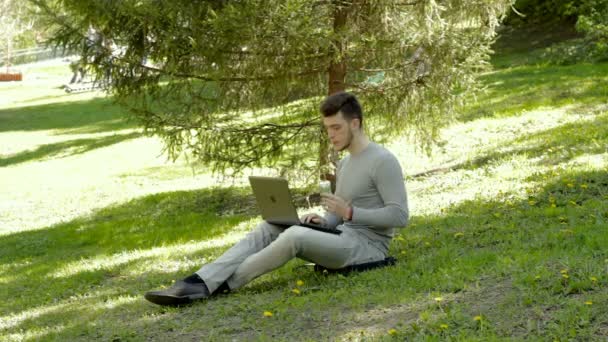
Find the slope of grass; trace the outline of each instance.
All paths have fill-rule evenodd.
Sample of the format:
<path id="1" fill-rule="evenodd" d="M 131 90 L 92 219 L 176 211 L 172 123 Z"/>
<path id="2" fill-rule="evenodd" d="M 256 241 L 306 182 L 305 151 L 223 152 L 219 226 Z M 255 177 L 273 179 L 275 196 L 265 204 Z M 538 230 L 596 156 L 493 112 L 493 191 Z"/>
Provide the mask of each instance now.
<path id="1" fill-rule="evenodd" d="M 444 131 L 444 142 L 434 158 L 407 153 L 400 140 L 391 145 L 407 173 L 446 165 L 437 172 L 422 173 L 407 179 L 412 215 L 411 225 L 392 242 L 391 253 L 399 259 L 395 266 L 348 276 L 318 274 L 299 259 L 233 293 L 183 308 L 161 308 L 143 300 L 144 291 L 164 286 L 194 271 L 226 250 L 259 221 L 246 188 L 217 188 L 166 192 L 145 196 L 97 210 L 92 214 L 34 230 L 0 234 L 0 340 L 101 340 L 124 341 L 163 340 L 288 340 L 606 340 L 608 334 L 608 230 L 608 113 L 605 94 L 608 71 L 605 64 L 561 67 L 521 66 L 500 69 L 482 78 L 489 90 L 463 114 L 462 121 Z M 24 170 L 35 166 L 33 161 L 43 157 L 54 158 L 56 152 L 42 150 L 28 160 L 16 161 L 4 168 Z M 155 168 L 145 167 L 120 176 L 132 180 L 159 176 Z M 96 151 L 85 150 L 90 142 L 81 142 L 82 153 L 70 158 L 82 158 Z M 163 177 L 184 177 L 183 173 L 164 170 Z M 38 161 L 50 168 L 58 167 L 50 161 Z M 33 119 L 32 127 L 45 124 Z"/>

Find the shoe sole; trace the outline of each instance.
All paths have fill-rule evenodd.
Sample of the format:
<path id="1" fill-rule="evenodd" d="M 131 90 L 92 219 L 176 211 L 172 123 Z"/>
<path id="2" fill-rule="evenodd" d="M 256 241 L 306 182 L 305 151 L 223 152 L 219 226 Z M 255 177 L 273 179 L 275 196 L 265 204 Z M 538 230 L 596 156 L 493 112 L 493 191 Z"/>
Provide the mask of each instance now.
<path id="1" fill-rule="evenodd" d="M 198 295 L 180 296 L 176 296 L 164 295 L 152 293 L 146 293 L 144 296 L 146 300 L 158 305 L 167 306 L 177 306 L 190 304 L 194 301 L 200 299 L 206 298 L 206 295 Z"/>

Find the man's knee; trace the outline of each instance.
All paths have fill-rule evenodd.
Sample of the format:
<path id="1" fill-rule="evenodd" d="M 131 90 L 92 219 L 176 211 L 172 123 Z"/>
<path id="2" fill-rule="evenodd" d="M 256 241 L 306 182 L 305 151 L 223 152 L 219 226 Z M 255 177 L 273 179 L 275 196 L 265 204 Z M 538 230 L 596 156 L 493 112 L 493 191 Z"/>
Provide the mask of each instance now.
<path id="1" fill-rule="evenodd" d="M 279 237 L 281 243 L 285 243 L 291 245 L 297 250 L 302 246 L 302 242 L 307 238 L 307 234 L 311 231 L 307 228 L 299 226 L 291 226 L 282 233 Z"/>

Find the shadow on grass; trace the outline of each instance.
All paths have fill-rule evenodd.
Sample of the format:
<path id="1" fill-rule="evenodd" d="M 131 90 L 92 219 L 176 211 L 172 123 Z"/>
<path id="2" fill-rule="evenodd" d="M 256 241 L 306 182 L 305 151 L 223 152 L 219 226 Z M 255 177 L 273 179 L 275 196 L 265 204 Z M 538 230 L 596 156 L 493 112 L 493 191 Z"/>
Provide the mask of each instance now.
<path id="1" fill-rule="evenodd" d="M 192 267 L 193 260 L 200 260 L 217 254 L 235 227 L 258 214 L 257 206 L 249 188 L 213 188 L 207 189 L 156 194 L 133 200 L 123 204 L 102 209 L 90 216 L 38 230 L 21 232 L 0 236 L 0 282 L 7 293 L 16 293 L 24 301 L 5 301 L 0 314 L 27 308 L 29 304 L 68 298 L 77 294 L 85 288 L 97 286 L 118 275 L 124 270 L 146 264 L 148 268 L 155 269 L 154 259 L 166 259 L 177 254 L 187 266 Z M 164 270 L 151 271 L 147 269 L 140 272 L 148 273 L 150 289 L 171 280 L 161 275 L 170 271 Z M 297 205 L 304 205 L 303 190 L 296 190 Z M 30 281 L 35 282 L 36 286 L 22 286 Z"/>
<path id="2" fill-rule="evenodd" d="M 128 120 L 126 110 L 115 104 L 109 99 L 101 98 L 97 98 L 89 100 L 49 104 L 6 109 L 0 110 L 0 132 L 19 131 L 31 131 L 59 129 L 74 133 L 92 133 L 113 131 L 136 127 L 135 123 Z"/>
<path id="3" fill-rule="evenodd" d="M 48 158 L 53 158 L 57 159 L 85 153 L 95 149 L 105 147 L 125 141 L 137 138 L 143 135 L 142 133 L 131 133 L 129 134 L 119 134 L 98 138 L 76 139 L 57 143 L 42 145 L 34 150 L 21 152 L 6 158 L 0 158 L 0 167 L 3 167 L 30 161 Z"/>
<path id="4" fill-rule="evenodd" d="M 516 115 L 525 110 L 531 110 L 545 106 L 556 107 L 575 104 L 580 107 L 592 104 L 604 103 L 608 95 L 608 62 L 599 64 L 579 64 L 568 66 L 528 66 L 505 70 L 500 70 L 488 75 L 481 77 L 482 83 L 488 86 L 487 92 L 478 95 L 478 101 L 467 107 L 467 111 L 457 118 L 462 121 L 466 122 L 485 117 L 506 116 Z"/>
<path id="5" fill-rule="evenodd" d="M 569 123 L 562 126 L 531 134 L 524 138 L 518 138 L 506 144 L 506 146 L 514 146 L 500 151 L 493 151 L 469 161 L 449 167 L 452 169 L 476 169 L 500 161 L 505 158 L 511 158 L 515 156 L 525 156 L 531 159 L 538 159 L 540 164 L 555 165 L 569 161 L 586 154 L 596 154 L 608 152 L 608 114 L 603 114 L 589 121 Z"/>
<path id="6" fill-rule="evenodd" d="M 295 281 L 293 263 L 259 279 L 236 293 L 178 309 L 153 306 L 142 299 L 142 293 L 168 280 L 170 275 L 181 276 L 182 270 L 141 270 L 155 258 L 139 259 L 105 269 L 78 273 L 74 276 L 51 281 L 44 276 L 62 262 L 78 261 L 91 255 L 182 243 L 191 239 L 206 239 L 229 231 L 243 217 L 218 218 L 217 211 L 224 205 L 240 205 L 230 200 L 234 190 L 184 192 L 150 196 L 119 207 L 105 210 L 90 219 L 55 227 L 44 231 L 15 234 L 1 239 L 2 264 L 10 264 L 15 253 L 23 266 L 19 269 L 8 268 L 2 273 L 16 276 L 2 301 L 11 302 L 8 312 L 49 307 L 47 311 L 12 324 L 5 332 L 11 333 L 44 327 L 65 326 L 56 332 L 43 333 L 42 337 L 62 339 L 158 339 L 219 340 L 269 338 L 286 340 L 301 339 L 335 339 L 345 334 L 379 326 L 384 331 L 397 326 L 404 338 L 483 336 L 471 318 L 481 313 L 489 323 L 484 336 L 538 338 L 561 334 L 550 322 L 581 314 L 572 308 L 581 293 L 591 296 L 602 291 L 589 280 L 589 274 L 601 274 L 608 244 L 608 173 L 600 171 L 588 171 L 556 176 L 552 174 L 536 175 L 547 184 L 530 198 L 517 201 L 501 198 L 491 201 L 474 200 L 450 208 L 441 216 L 415 217 L 411 228 L 403 232 L 404 240 L 394 240 L 390 251 L 401 259 L 396 266 L 349 276 L 321 276 L 309 270 L 299 271 L 297 278 L 304 280 L 301 296 L 290 293 Z M 219 253 L 227 246 L 186 254 L 186 259 Z M 183 262 L 184 256 L 178 253 L 167 256 L 166 264 Z M 591 325 L 583 329 L 578 336 L 599 336 Z M 565 283 L 559 274 L 562 268 L 570 269 L 571 280 Z M 446 301 L 439 306 L 430 297 L 434 293 L 443 295 Z M 526 314 L 549 307 L 553 309 L 540 317 Z M 596 311 L 589 319 L 600 322 L 604 311 Z M 198 226 L 202 213 L 210 214 L 206 225 Z M 524 330 L 530 321 L 541 328 L 537 331 Z M 438 322 L 449 322 L 450 330 L 440 330 Z M 275 317 L 263 319 L 263 311 L 272 311 Z M 197 219 L 185 221 L 179 219 L 193 214 Z M 424 311 L 429 319 L 418 319 Z M 54 265 L 50 268 L 41 266 L 49 262 Z M 136 217 L 132 221 L 126 220 L 126 215 Z M 34 242 L 42 245 L 28 249 Z M 137 228 L 154 222 L 149 228 Z M 510 286 L 501 286 L 508 278 Z M 566 319 L 563 326 L 572 326 Z"/>
<path id="7" fill-rule="evenodd" d="M 100 210 L 93 215 L 39 230 L 16 233 L 0 237 L 0 261 L 2 273 L 0 277 L 8 277 L 3 293 L 17 295 L 22 300 L 9 300 L 3 297 L 2 314 L 29 307 L 31 303 L 41 303 L 59 298 L 65 298 L 91 286 L 96 286 L 137 259 L 149 259 L 165 253 L 162 248 L 187 244 L 192 248 L 196 248 L 196 242 L 208 240 L 230 232 L 234 227 L 248 218 L 251 212 L 249 195 L 243 188 L 215 189 L 174 192 L 148 196 L 119 205 Z M 50 276 L 70 265 L 78 265 L 81 261 L 84 266 L 81 271 L 67 270 L 71 276 L 60 278 Z M 157 247 L 163 247 L 156 253 L 145 252 Z M 233 212 L 234 216 L 220 216 L 225 211 Z M 103 261 L 110 261 L 108 268 L 103 265 Z M 114 261 L 120 257 L 122 252 L 124 261 Z M 27 283 L 36 283 L 36 286 L 23 286 Z M 101 265 L 94 265 L 101 260 Z"/>
<path id="8" fill-rule="evenodd" d="M 67 249 L 75 252 L 82 250 L 89 255 L 95 252 L 114 253 L 131 249 L 143 249 L 161 245 L 169 245 L 182 242 L 205 240 L 223 233 L 229 228 L 224 221 L 230 221 L 231 217 L 223 216 L 226 212 L 233 213 L 235 222 L 240 222 L 244 217 L 251 216 L 256 209 L 248 189 L 234 188 L 212 188 L 190 191 L 183 191 L 155 194 L 132 200 L 126 203 L 101 209 L 89 217 L 80 218 L 64 223 L 38 230 L 14 233 L 0 237 L 0 262 L 5 263 L 17 262 L 24 258 L 43 257 L 49 261 L 55 255 L 61 258 Z"/>
<path id="9" fill-rule="evenodd" d="M 505 25 L 500 28 L 498 38 L 492 47 L 495 51 L 491 61 L 492 65 L 496 68 L 502 68 L 526 65 L 546 63 L 548 58 L 544 55 L 546 47 L 547 48 L 554 44 L 563 42 L 582 37 L 580 33 L 576 31 L 573 22 L 554 22 L 537 24 L 520 26 L 514 25 L 513 26 Z"/>

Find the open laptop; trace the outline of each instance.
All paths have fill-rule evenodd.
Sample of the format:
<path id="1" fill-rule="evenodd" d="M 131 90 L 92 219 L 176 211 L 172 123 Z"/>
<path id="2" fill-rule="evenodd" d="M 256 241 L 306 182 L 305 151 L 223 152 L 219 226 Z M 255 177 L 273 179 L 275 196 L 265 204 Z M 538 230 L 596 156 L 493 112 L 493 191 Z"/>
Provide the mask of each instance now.
<path id="1" fill-rule="evenodd" d="M 270 223 L 289 227 L 294 225 L 298 225 L 316 230 L 334 234 L 341 234 L 342 231 L 325 227 L 314 223 L 304 223 L 300 221 L 298 214 L 291 195 L 287 180 L 282 178 L 268 177 L 250 176 L 249 179 L 251 186 L 263 219 Z"/>

